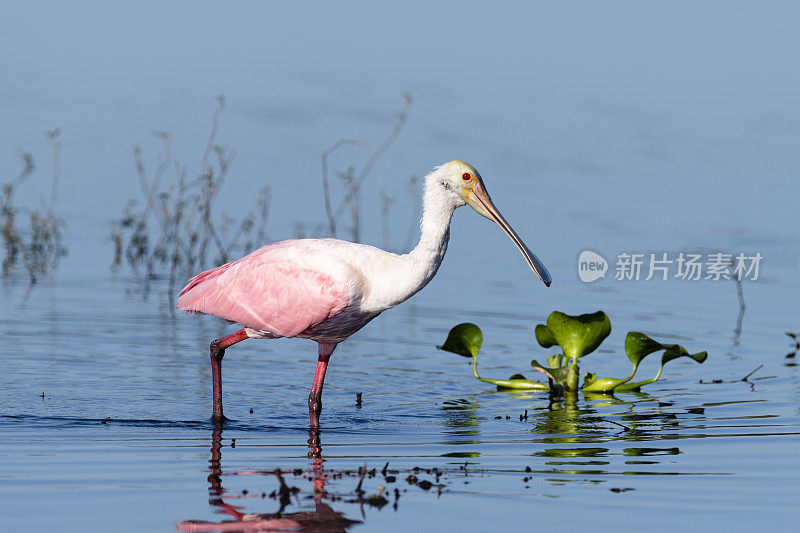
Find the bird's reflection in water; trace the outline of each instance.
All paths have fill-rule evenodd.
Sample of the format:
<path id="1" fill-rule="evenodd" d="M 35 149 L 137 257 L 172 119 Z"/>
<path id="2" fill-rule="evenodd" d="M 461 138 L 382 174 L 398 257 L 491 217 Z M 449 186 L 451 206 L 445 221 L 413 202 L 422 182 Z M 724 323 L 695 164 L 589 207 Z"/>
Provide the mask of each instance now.
<path id="1" fill-rule="evenodd" d="M 284 513 L 285 508 L 292 503 L 292 490 L 286 485 L 280 470 L 275 470 L 274 474 L 280 483 L 280 488 L 276 493 L 280 506 L 275 513 L 245 513 L 242 506 L 229 504 L 225 500 L 226 492 L 222 485 L 221 455 L 222 451 L 222 429 L 218 427 L 212 431 L 212 438 L 209 481 L 209 503 L 216 512 L 230 516 L 234 519 L 214 522 L 190 520 L 177 523 L 177 530 L 202 532 L 211 531 L 238 532 L 297 531 L 310 532 L 344 532 L 350 527 L 361 522 L 346 518 L 342 513 L 335 511 L 326 503 L 327 493 L 325 488 L 326 476 L 319 429 L 310 428 L 308 440 L 311 478 L 314 485 L 314 511 Z"/>

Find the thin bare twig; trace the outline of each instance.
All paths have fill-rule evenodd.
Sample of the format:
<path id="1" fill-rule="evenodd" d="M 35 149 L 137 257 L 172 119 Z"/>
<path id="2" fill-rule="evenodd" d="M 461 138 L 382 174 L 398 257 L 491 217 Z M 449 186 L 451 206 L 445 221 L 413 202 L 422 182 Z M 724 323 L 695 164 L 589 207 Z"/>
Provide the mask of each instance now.
<path id="1" fill-rule="evenodd" d="M 61 144 L 59 140 L 61 129 L 57 127 L 53 130 L 47 131 L 46 135 L 53 148 L 53 171 L 52 186 L 51 199 L 48 211 L 52 217 L 57 200 L 59 179 L 60 177 L 60 154 Z"/>
<path id="2" fill-rule="evenodd" d="M 266 239 L 266 225 L 271 202 L 271 189 L 269 186 L 265 186 L 260 190 L 259 199 L 256 206 L 259 213 L 259 221 L 256 234 L 256 241 L 259 243 L 264 243 Z"/>
<path id="3" fill-rule="evenodd" d="M 231 239 L 225 250 L 226 252 L 226 257 L 229 254 L 238 241 L 240 237 L 243 233 L 249 232 L 252 227 L 254 223 L 255 215 L 253 212 L 250 212 L 242 221 L 238 227 L 234 235 Z"/>
<path id="4" fill-rule="evenodd" d="M 0 194 L 0 216 L 2 216 L 2 234 L 5 253 L 2 268 L 4 273 L 8 273 L 17 262 L 18 255 L 29 275 L 31 287 L 37 283 L 38 277 L 55 270 L 59 258 L 66 253 L 66 248 L 62 246 L 62 233 L 65 223 L 55 215 L 60 177 L 60 154 L 61 144 L 59 140 L 60 128 L 44 132 L 53 149 L 53 169 L 51 194 L 49 203 L 37 208 L 25 208 L 14 206 L 14 190 L 32 174 L 35 168 L 32 155 L 22 151 L 23 169 L 17 177 L 4 185 Z M 22 234 L 16 224 L 17 216 L 23 213 L 28 214 L 28 226 Z"/>
<path id="5" fill-rule="evenodd" d="M 323 151 L 321 158 L 322 162 L 322 179 L 325 207 L 329 223 L 329 230 L 332 237 L 336 237 L 336 221 L 332 212 L 328 173 L 328 157 L 334 152 L 345 145 L 369 146 L 367 142 L 351 139 L 341 139 Z"/>
<path id="6" fill-rule="evenodd" d="M 214 146 L 214 142 L 218 131 L 219 117 L 225 106 L 225 95 L 216 95 L 216 99 L 218 103 L 218 107 L 214 112 L 212 118 L 212 127 L 202 159 L 202 173 L 207 174 L 209 170 L 209 156 Z"/>
<path id="7" fill-rule="evenodd" d="M 745 299 L 744 301 L 743 293 L 742 280 L 738 277 L 734 275 L 734 280 L 736 284 L 737 294 L 739 305 L 739 310 L 737 316 L 736 326 L 734 330 L 733 346 L 739 346 L 743 325 L 743 320 L 746 308 Z"/>
<path id="8" fill-rule="evenodd" d="M 364 492 L 362 486 L 365 476 L 367 472 L 366 461 L 365 461 L 363 466 L 359 468 L 359 481 L 356 487 L 354 492 L 361 498 Z"/>
<path id="9" fill-rule="evenodd" d="M 158 155 L 156 169 L 152 183 L 148 185 L 145 168 L 142 158 L 141 151 L 138 147 L 134 147 L 134 155 L 137 172 L 145 201 L 145 205 L 134 228 L 134 233 L 125 253 L 131 261 L 131 257 L 144 256 L 146 260 L 147 276 L 153 276 L 153 255 L 155 248 L 149 253 L 147 247 L 147 223 L 153 208 L 154 200 L 158 192 L 163 174 L 172 161 L 172 153 L 171 146 L 172 138 L 167 132 L 158 131 L 153 134 L 162 141 L 164 152 Z M 162 217 L 155 217 L 163 232 L 169 231 Z"/>
<path id="10" fill-rule="evenodd" d="M 383 248 L 389 252 L 391 248 L 390 243 L 389 217 L 391 205 L 394 201 L 384 190 L 380 192 L 381 200 L 382 224 L 383 244 Z"/>
<path id="11" fill-rule="evenodd" d="M 228 262 L 228 256 L 224 245 L 217 232 L 211 216 L 211 208 L 214 200 L 221 186 L 224 182 L 229 169 L 235 154 L 233 151 L 228 151 L 226 156 L 226 151 L 224 147 L 216 146 L 214 148 L 218 156 L 219 173 L 215 182 L 211 168 L 203 177 L 206 181 L 201 189 L 203 201 L 202 214 L 203 212 L 202 221 L 205 229 L 204 234 L 204 239 L 201 246 L 201 261 L 204 256 L 207 239 L 209 235 L 217 246 L 221 262 L 224 263 Z"/>
<path id="12" fill-rule="evenodd" d="M 758 371 L 759 370 L 765 365 L 761 364 L 756 368 L 745 376 L 741 381 L 748 381 L 748 378 Z"/>
<path id="13" fill-rule="evenodd" d="M 18 255 L 24 256 L 25 248 L 22 238 L 16 226 L 16 218 L 20 210 L 14 204 L 14 194 L 17 187 L 22 183 L 35 171 L 34 157 L 28 152 L 20 151 L 19 154 L 24 166 L 17 177 L 4 184 L 0 193 L 0 216 L 2 216 L 2 226 L 1 230 L 5 254 L 2 265 L 2 274 L 7 274 L 16 263 Z"/>
<path id="14" fill-rule="evenodd" d="M 137 270 L 140 265 L 145 264 L 148 277 L 154 276 L 158 267 L 168 270 L 170 296 L 174 291 L 174 286 L 182 268 L 189 272 L 200 266 L 206 266 L 205 258 L 208 247 L 216 247 L 215 261 L 227 262 L 229 256 L 241 247 L 250 248 L 255 230 L 260 240 L 265 237 L 270 198 L 269 188 L 260 190 L 254 207 L 243 220 L 235 221 L 221 212 L 216 212 L 214 204 L 234 160 L 235 152 L 216 143 L 224 101 L 220 96 L 213 116 L 212 127 L 202 157 L 203 172 L 195 180 L 187 181 L 188 169 L 173 157 L 170 136 L 164 132 L 156 132 L 165 145 L 159 151 L 156 161 L 157 167 L 149 175 L 143 161 L 142 151 L 138 146 L 134 148 L 134 160 L 143 199 L 144 208 L 135 208 L 135 202 L 129 202 L 123 213 L 123 217 L 112 226 L 112 238 L 118 251 L 123 249 L 123 232 L 132 231 L 125 236 L 125 254 L 131 268 Z M 160 234 L 153 235 L 149 230 L 149 218 L 154 214 L 160 227 Z M 167 189 L 163 190 L 170 165 L 176 174 Z M 229 226 L 235 230 L 230 239 Z"/>
<path id="15" fill-rule="evenodd" d="M 181 168 L 177 161 L 175 165 L 178 176 L 178 197 L 174 209 L 173 244 L 172 255 L 170 263 L 169 285 L 170 303 L 170 308 L 173 313 L 175 306 L 173 300 L 174 286 L 176 269 L 179 261 L 178 251 L 180 242 L 180 225 L 182 220 L 183 208 L 183 198 L 185 186 L 186 168 Z"/>
<path id="16" fill-rule="evenodd" d="M 395 141 L 402 131 L 407 120 L 408 111 L 413 103 L 413 99 L 409 93 L 404 93 L 405 103 L 404 107 L 397 115 L 397 119 L 394 127 L 387 137 L 377 148 L 370 157 L 358 175 L 355 179 L 352 187 L 341 201 L 333 217 L 334 221 L 338 221 L 341 217 L 345 209 L 351 200 L 360 192 L 360 188 L 364 183 L 373 167 L 385 152 Z"/>

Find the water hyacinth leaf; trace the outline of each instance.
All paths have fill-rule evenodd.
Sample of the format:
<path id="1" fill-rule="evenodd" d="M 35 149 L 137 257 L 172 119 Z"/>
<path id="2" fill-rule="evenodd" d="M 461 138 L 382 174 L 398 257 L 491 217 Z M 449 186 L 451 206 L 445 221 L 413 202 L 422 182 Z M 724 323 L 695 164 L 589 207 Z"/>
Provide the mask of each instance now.
<path id="1" fill-rule="evenodd" d="M 535 328 L 535 337 L 537 341 L 542 347 L 547 348 L 558 344 L 555 338 L 549 330 L 546 325 L 542 324 L 538 324 Z"/>
<path id="2" fill-rule="evenodd" d="M 691 354 L 681 345 L 674 344 L 672 345 L 666 345 L 667 350 L 665 352 L 662 357 L 662 366 L 668 362 L 681 357 L 688 357 L 701 364 L 707 359 L 707 352 L 705 351 L 695 354 Z"/>
<path id="3" fill-rule="evenodd" d="M 697 363 L 701 364 L 705 362 L 707 359 L 708 355 L 707 351 L 703 351 L 698 353 L 690 355 L 690 358 L 694 359 Z"/>
<path id="4" fill-rule="evenodd" d="M 636 392 L 640 391 L 641 387 L 648 384 L 653 383 L 658 380 L 658 376 L 660 375 L 660 371 L 657 377 L 647 380 L 640 381 L 636 382 L 630 382 L 622 384 L 618 386 L 614 389 L 614 392 Z"/>
<path id="5" fill-rule="evenodd" d="M 639 391 L 642 386 L 655 382 L 659 379 L 665 364 L 680 357 L 687 357 L 692 359 L 701 364 L 707 359 L 707 351 L 703 351 L 695 354 L 690 354 L 683 346 L 675 344 L 662 345 L 664 352 L 661 359 L 661 363 L 655 377 L 651 379 L 637 382 L 623 384 L 614 389 L 619 392 L 632 392 Z M 626 343 L 626 352 L 627 350 L 627 341 Z"/>
<path id="6" fill-rule="evenodd" d="M 548 364 L 551 368 L 555 368 L 559 367 L 563 365 L 563 354 L 556 354 L 546 358 Z"/>
<path id="7" fill-rule="evenodd" d="M 626 354 L 635 367 L 648 355 L 657 351 L 666 349 L 666 346 L 654 340 L 644 333 L 632 331 L 627 334 L 625 341 L 625 350 Z"/>
<path id="8" fill-rule="evenodd" d="M 584 385 L 580 390 L 584 392 L 597 392 L 608 393 L 613 391 L 628 380 L 627 378 L 620 379 L 614 378 L 598 378 L 593 375 L 593 378 L 589 381 L 585 380 Z"/>
<path id="9" fill-rule="evenodd" d="M 451 329 L 443 345 L 436 347 L 439 349 L 460 355 L 466 357 L 476 357 L 482 345 L 483 338 L 482 333 L 479 327 L 472 323 L 461 323 Z"/>
<path id="10" fill-rule="evenodd" d="M 515 373 L 506 380 L 491 380 L 491 382 L 498 386 L 498 390 L 512 389 L 517 390 L 530 390 L 545 391 L 549 390 L 549 387 L 541 383 L 526 379 L 521 373 Z"/>
<path id="11" fill-rule="evenodd" d="M 555 311 L 548 316 L 546 327 L 559 346 L 563 349 L 565 355 L 572 358 L 574 363 L 578 358 L 595 351 L 611 331 L 611 325 L 609 317 L 602 311 L 574 316 Z"/>
<path id="12" fill-rule="evenodd" d="M 513 378 L 513 375 L 512 378 L 507 380 L 496 380 L 484 378 L 479 378 L 480 381 L 493 384 L 500 390 L 520 390 L 545 392 L 550 390 L 548 386 L 538 382 L 521 378 Z"/>

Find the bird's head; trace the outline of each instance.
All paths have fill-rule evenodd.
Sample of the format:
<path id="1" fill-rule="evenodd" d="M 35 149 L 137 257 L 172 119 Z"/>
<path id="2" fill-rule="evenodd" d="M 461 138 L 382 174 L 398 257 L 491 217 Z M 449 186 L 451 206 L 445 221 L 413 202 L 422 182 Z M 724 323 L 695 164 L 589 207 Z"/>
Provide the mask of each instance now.
<path id="1" fill-rule="evenodd" d="M 516 245 L 533 271 L 548 287 L 551 283 L 551 277 L 547 269 L 537 257 L 525 244 L 494 205 L 485 187 L 480 174 L 472 165 L 460 160 L 454 160 L 439 168 L 442 183 L 449 192 L 453 193 L 457 205 L 469 205 L 479 214 L 497 223 Z"/>

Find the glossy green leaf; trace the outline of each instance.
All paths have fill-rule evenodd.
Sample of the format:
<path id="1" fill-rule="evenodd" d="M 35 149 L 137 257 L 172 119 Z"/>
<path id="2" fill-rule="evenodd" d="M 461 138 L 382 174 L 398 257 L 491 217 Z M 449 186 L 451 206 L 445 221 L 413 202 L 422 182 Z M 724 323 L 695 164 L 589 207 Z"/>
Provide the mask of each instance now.
<path id="1" fill-rule="evenodd" d="M 504 381 L 479 377 L 477 369 L 477 356 L 483 340 L 480 328 L 473 323 L 462 323 L 451 329 L 444 344 L 436 348 L 473 358 L 473 373 L 478 380 L 495 385 L 500 390 L 548 391 L 551 387 L 560 392 L 577 392 L 579 383 L 579 370 L 577 359 L 596 350 L 611 332 L 610 318 L 601 311 L 595 313 L 572 316 L 556 311 L 548 316 L 547 325 L 540 324 L 534 329 L 537 342 L 544 347 L 560 346 L 563 352 L 547 357 L 547 367 L 534 360 L 530 361 L 532 368 L 545 374 L 550 381 L 550 386 L 527 379 L 517 372 Z M 707 358 L 707 351 L 691 354 L 682 346 L 677 344 L 662 344 L 642 332 L 629 332 L 625 340 L 625 351 L 634 368 L 627 378 L 599 378 L 594 374 L 587 372 L 581 390 L 587 394 L 600 393 L 607 394 L 613 391 L 637 391 L 642 386 L 658 380 L 666 363 L 681 357 L 688 357 L 702 364 Z M 649 355 L 663 350 L 661 364 L 655 377 L 649 380 L 630 382 L 635 375 L 641 361 Z M 565 365 L 565 356 L 571 359 Z"/>
<path id="2" fill-rule="evenodd" d="M 548 316 L 546 328 L 563 350 L 564 354 L 574 360 L 595 351 L 611 331 L 611 325 L 609 317 L 602 311 L 574 316 L 555 311 Z"/>
<path id="3" fill-rule="evenodd" d="M 595 378 L 588 382 L 585 381 L 581 391 L 586 392 L 601 392 L 605 393 L 614 391 L 619 386 L 627 381 L 627 378 L 620 379 L 614 378 Z"/>
<path id="4" fill-rule="evenodd" d="M 526 379 L 521 373 L 515 373 L 506 380 L 487 380 L 480 378 L 484 381 L 495 384 L 499 390 L 507 389 L 522 390 L 531 390 L 544 391 L 549 390 L 548 386 L 538 382 Z"/>
<path id="5" fill-rule="evenodd" d="M 655 378 L 636 382 L 630 382 L 622 384 L 618 386 L 614 389 L 614 392 L 636 392 L 640 391 L 641 387 L 648 384 L 655 382 L 659 378 Z"/>
<path id="6" fill-rule="evenodd" d="M 558 367 L 563 366 L 563 358 L 564 358 L 563 354 L 556 354 L 546 358 L 549 367 L 554 368 Z"/>
<path id="7" fill-rule="evenodd" d="M 535 337 L 537 341 L 542 347 L 547 348 L 558 344 L 555 338 L 549 330 L 546 325 L 542 324 L 538 324 L 535 328 Z"/>
<path id="8" fill-rule="evenodd" d="M 498 390 L 522 390 L 544 392 L 551 390 L 547 385 L 535 381 L 524 379 L 492 380 L 494 379 L 480 378 L 480 381 L 493 384 L 497 386 Z"/>
<path id="9" fill-rule="evenodd" d="M 450 352 L 466 357 L 476 357 L 482 345 L 483 338 L 482 333 L 479 327 L 472 323 L 461 323 L 451 329 L 444 344 L 436 347 L 438 349 Z"/>
<path id="10" fill-rule="evenodd" d="M 649 343 L 659 344 L 664 351 L 659 368 L 654 378 L 642 381 L 625 383 L 620 385 L 614 390 L 618 392 L 626 392 L 639 391 L 642 386 L 655 382 L 659 379 L 665 364 L 680 357 L 687 357 L 692 359 L 699 363 L 703 363 L 707 358 L 707 351 L 691 354 L 682 346 L 677 344 L 671 344 L 663 345 L 641 333 L 631 332 L 628 336 L 633 334 L 642 336 L 648 338 L 640 344 L 644 345 Z M 628 340 L 626 337 L 626 352 L 631 360 L 634 361 L 628 350 Z M 639 361 L 647 355 L 646 353 L 639 360 Z M 634 368 L 638 364 L 634 362 Z"/>
<path id="11" fill-rule="evenodd" d="M 701 364 L 706 361 L 708 353 L 705 351 L 694 354 L 690 354 L 683 346 L 676 345 L 666 345 L 667 350 L 665 352 L 662 357 L 662 366 L 668 362 L 681 357 L 688 357 Z"/>
<path id="12" fill-rule="evenodd" d="M 632 331 L 627 334 L 625 341 L 625 352 L 631 362 L 636 366 L 648 355 L 657 351 L 667 349 L 664 345 L 654 340 L 644 333 Z"/>

